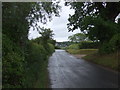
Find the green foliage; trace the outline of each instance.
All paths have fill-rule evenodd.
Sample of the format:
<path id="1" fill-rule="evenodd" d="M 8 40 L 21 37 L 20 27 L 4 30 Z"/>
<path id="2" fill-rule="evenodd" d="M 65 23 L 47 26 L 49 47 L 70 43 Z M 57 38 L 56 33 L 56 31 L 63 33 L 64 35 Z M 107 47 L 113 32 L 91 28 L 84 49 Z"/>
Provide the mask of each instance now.
<path id="1" fill-rule="evenodd" d="M 41 67 L 42 63 L 46 60 L 48 56 L 46 55 L 46 51 L 42 45 L 36 43 L 30 42 L 29 42 L 27 54 L 28 54 L 26 58 L 27 64 L 26 62 L 25 71 L 25 76 L 26 74 L 24 81 L 24 87 L 28 87 L 31 88 L 35 85 L 34 84 L 38 78 L 40 73 L 40 71 L 37 71 L 41 69 Z M 32 78 L 33 77 L 35 78 Z"/>
<path id="2" fill-rule="evenodd" d="M 35 39 L 30 40 L 35 43 L 40 44 L 42 43 L 42 39 L 43 38 L 39 37 Z"/>
<path id="3" fill-rule="evenodd" d="M 38 71 L 39 69 L 41 70 L 43 68 L 42 64 L 48 57 L 54 51 L 52 45 L 47 44 L 48 42 L 47 43 L 43 45 L 43 40 L 42 38 L 35 41 L 33 40 L 29 42 L 28 39 L 28 32 L 30 27 L 33 27 L 33 29 L 39 29 L 40 26 L 36 24 L 39 22 L 46 23 L 47 21 L 52 19 L 52 15 L 60 16 L 59 15 L 59 11 L 60 7 L 59 7 L 58 3 L 48 2 L 29 2 L 23 3 L 19 2 L 10 2 L 12 3 L 7 2 L 3 2 L 2 5 L 2 17 L 3 39 L 2 37 L 3 43 L 2 47 L 3 46 L 2 50 L 3 52 L 2 56 L 3 64 L 3 82 L 2 84 L 3 88 L 17 88 L 21 87 L 22 88 L 24 87 L 29 88 L 29 87 L 33 88 L 33 86 L 38 77 L 42 72 L 42 71 Z M 47 66 L 44 66 L 44 68 L 47 68 Z M 48 39 L 47 37 L 46 41 Z"/>
<path id="4" fill-rule="evenodd" d="M 102 54 L 111 54 L 109 53 L 113 52 L 111 45 L 107 42 L 104 42 L 100 48 L 99 49 L 99 53 Z"/>
<path id="5" fill-rule="evenodd" d="M 78 34 L 75 34 L 71 36 L 68 37 L 68 39 L 72 42 L 76 42 L 77 43 L 83 41 L 87 38 L 85 34 L 80 33 L 76 33 Z"/>
<path id="6" fill-rule="evenodd" d="M 111 40 L 109 42 L 109 43 L 114 51 L 119 50 L 120 50 L 120 33 L 116 34 L 111 38 Z"/>
<path id="7" fill-rule="evenodd" d="M 55 46 L 55 49 L 62 49 L 58 46 Z"/>
<path id="8" fill-rule="evenodd" d="M 34 40 L 32 40 L 32 41 L 38 44 L 42 44 L 44 49 L 48 52 L 45 53 L 48 55 L 54 52 L 55 43 L 56 41 L 52 39 L 53 35 L 54 35 L 52 30 L 48 29 L 42 28 L 40 32 L 39 32 L 41 35 L 42 36 Z"/>
<path id="9" fill-rule="evenodd" d="M 120 50 L 120 33 L 116 34 L 112 37 L 110 41 L 102 44 L 101 48 L 99 50 L 100 53 L 103 54 L 109 54 L 113 52 L 118 51 Z"/>
<path id="10" fill-rule="evenodd" d="M 108 21 L 106 21 L 99 17 L 100 18 L 95 18 L 91 21 L 94 21 L 92 22 L 94 26 L 94 27 L 89 28 L 89 30 L 88 35 L 90 39 L 95 40 L 100 40 L 101 44 L 103 42 L 109 41 L 112 37 L 114 35 L 119 32 L 119 28 L 118 24 Z M 103 34 L 104 32 L 104 36 Z"/>
<path id="11" fill-rule="evenodd" d="M 17 3 L 13 2 L 15 3 L 2 3 L 2 8 L 3 14 L 2 12 L 3 17 L 2 17 L 3 19 L 2 20 L 3 26 L 2 24 L 3 29 L 3 33 L 7 35 L 12 41 L 18 44 L 24 43 L 21 41 L 26 40 L 26 37 L 28 33 L 28 27 L 29 29 L 28 24 L 28 23 L 26 19 L 25 19 L 28 15 L 31 9 L 33 3 L 23 3 L 25 4 L 21 3 Z M 20 13 L 23 12 L 25 13 Z"/>
<path id="12" fill-rule="evenodd" d="M 47 69 L 48 65 L 48 61 L 46 59 L 43 63 L 42 61 L 41 68 L 39 70 L 38 75 L 39 73 L 37 81 L 35 82 L 33 87 L 36 88 L 49 88 L 49 84 L 48 81 L 49 83 L 48 70 Z M 28 72 L 28 74 L 29 74 L 29 73 Z"/>
<path id="13" fill-rule="evenodd" d="M 43 42 L 43 44 L 46 44 L 48 41 L 49 39 L 49 42 L 51 38 L 52 40 L 53 35 L 54 35 L 52 30 L 50 28 L 46 29 L 47 28 L 41 28 L 41 31 L 39 31 L 39 34 L 41 34 L 41 38 Z"/>
<path id="14" fill-rule="evenodd" d="M 5 34 L 15 42 L 20 44 L 20 46 L 22 42 L 22 44 L 26 43 L 22 41 L 25 41 L 27 38 L 28 32 L 30 27 L 33 27 L 33 29 L 40 29 L 38 28 L 41 26 L 37 25 L 37 21 L 38 22 L 42 21 L 40 22 L 45 23 L 47 22 L 47 18 L 49 18 L 51 21 L 52 15 L 54 15 L 59 16 L 59 12 L 60 6 L 59 7 L 58 3 L 48 2 L 38 2 L 40 3 L 34 2 L 28 2 L 24 3 L 20 2 L 16 2 L 8 3 L 10 2 L 6 2 L 2 3 L 2 21 L 3 33 Z"/>
<path id="15" fill-rule="evenodd" d="M 102 55 L 98 53 L 96 53 L 90 54 L 82 58 L 85 60 L 87 60 L 93 63 L 99 64 L 99 65 L 110 68 L 117 71 L 119 70 L 120 71 L 118 68 L 119 68 L 119 65 L 118 61 L 119 63 L 118 59 L 119 61 L 118 56 L 120 56 L 120 55 L 119 51 L 117 55 L 117 52 L 113 52 L 115 53 L 107 54 L 102 54 Z"/>
<path id="16" fill-rule="evenodd" d="M 51 55 L 55 50 L 55 48 L 53 44 L 49 43 L 48 42 L 49 51 Z"/>
<path id="17" fill-rule="evenodd" d="M 56 41 L 57 40 L 50 39 L 49 38 L 48 43 L 49 43 L 53 44 L 55 47 Z"/>
<path id="18" fill-rule="evenodd" d="M 99 43 L 97 42 L 85 41 L 81 42 L 79 44 L 79 49 L 91 49 L 94 48 L 92 49 L 97 48 L 99 47 Z"/>
<path id="19" fill-rule="evenodd" d="M 26 58 L 28 66 L 29 66 L 29 62 L 31 64 L 35 62 L 39 62 L 36 60 L 46 60 L 46 53 L 45 49 L 43 45 L 31 42 L 29 42 L 27 48 L 28 52 L 27 50 L 28 54 L 27 52 L 28 56 Z M 31 58 L 31 56 L 32 56 L 32 57 Z"/>
<path id="20" fill-rule="evenodd" d="M 68 21 L 69 21 L 68 26 L 69 31 L 74 31 L 74 30 L 79 28 L 81 30 L 82 27 L 84 27 L 84 24 L 81 23 L 84 22 L 84 19 L 89 16 L 94 18 L 96 17 L 100 17 L 104 19 L 106 21 L 110 21 L 114 22 L 116 17 L 117 17 L 118 13 L 119 15 L 120 9 L 119 10 L 120 6 L 120 1 L 119 3 L 113 2 L 109 3 L 111 2 L 107 2 L 106 1 L 106 6 L 102 5 L 105 4 L 105 3 L 101 2 L 97 3 L 99 2 L 92 2 L 94 3 L 88 2 L 67 2 L 66 5 L 70 5 L 71 7 L 71 8 L 75 10 L 75 14 L 71 15 L 73 16 L 70 15 Z M 114 8 L 114 12 L 110 9 Z M 90 22 L 89 18 L 88 21 Z M 89 29 L 89 26 L 88 27 Z"/>
<path id="21" fill-rule="evenodd" d="M 5 35 L 3 33 L 3 41 L 2 45 L 3 43 L 2 52 L 3 50 L 2 58 L 2 62 L 3 68 L 2 66 L 3 72 L 3 88 L 6 87 L 10 88 L 11 87 L 21 87 L 24 74 L 23 73 L 24 68 L 23 63 L 24 63 L 24 59 L 21 49 L 14 43 Z"/>
<path id="22" fill-rule="evenodd" d="M 56 42 L 56 46 L 61 47 L 59 48 L 64 48 L 74 43 L 69 41 L 65 41 L 63 42 Z"/>
<path id="23" fill-rule="evenodd" d="M 44 66 L 43 66 L 45 62 L 47 65 L 47 62 L 46 62 L 48 58 L 54 51 L 54 47 L 53 45 L 49 43 L 47 49 L 47 51 L 42 44 L 38 44 L 32 41 L 30 41 L 28 42 L 26 50 L 27 50 L 26 53 L 25 58 L 22 54 L 22 50 L 17 46 L 8 38 L 4 35 L 3 36 L 3 54 L 3 58 L 2 56 L 3 62 L 3 80 L 4 78 L 3 84 L 3 88 L 18 88 L 22 87 L 27 88 L 33 88 L 34 86 L 34 85 L 38 79 L 42 80 L 44 84 L 44 82 L 47 78 L 47 76 L 43 79 L 38 76 L 42 74 L 47 74 L 41 69 L 45 68 L 43 69 L 48 68 Z M 46 86 L 42 86 L 40 87 L 44 87 Z M 42 83 L 41 81 L 40 85 Z M 45 83 L 47 83 L 46 81 Z"/>
<path id="24" fill-rule="evenodd" d="M 67 49 L 67 52 L 71 53 L 71 54 L 84 55 L 92 54 L 97 52 L 99 50 L 95 49 L 76 49 L 78 50 L 74 49 Z"/>
<path id="25" fill-rule="evenodd" d="M 75 10 L 75 14 L 71 15 L 73 16 L 70 15 L 68 21 L 70 22 L 66 25 L 68 25 L 68 29 L 69 31 L 73 31 L 77 29 L 79 29 L 83 32 L 86 33 L 89 38 L 90 39 L 94 41 L 99 41 L 101 44 L 100 50 L 99 51 L 104 53 L 107 52 L 105 53 L 110 53 L 114 51 L 115 46 L 114 46 L 109 42 L 114 36 L 115 35 L 120 32 L 119 27 L 120 29 L 119 21 L 118 19 L 118 23 L 115 23 L 115 19 L 118 15 L 120 11 L 120 2 L 116 3 L 117 2 L 104 2 L 106 3 L 100 2 L 101 3 L 96 2 L 90 3 L 92 2 L 87 2 L 83 3 L 79 2 L 80 3 L 72 2 L 67 2 L 66 5 L 71 5 L 71 8 Z M 115 47 L 119 47 L 119 45 L 120 44 L 115 44 L 118 45 L 118 46 Z M 114 44 L 114 39 L 112 42 L 111 40 L 111 43 L 113 42 Z M 113 12 L 112 10 L 113 8 Z"/>
<path id="26" fill-rule="evenodd" d="M 37 38 L 37 39 L 29 41 L 27 45 L 26 58 L 25 57 L 26 62 L 25 67 L 25 74 L 24 78 L 25 77 L 23 82 L 23 86 L 27 88 L 27 87 L 32 88 L 35 86 L 35 87 L 43 87 L 45 88 L 47 83 L 48 83 L 46 79 L 47 79 L 47 75 L 44 74 L 47 74 L 46 71 L 42 71 L 44 70 L 42 69 L 47 70 L 47 60 L 50 55 L 54 52 L 54 45 L 50 43 L 46 43 L 45 47 L 44 44 L 43 45 L 42 41 L 40 41 L 38 44 L 38 40 L 41 40 L 43 39 Z M 40 77 L 42 74 L 42 76 L 45 75 L 44 77 Z M 41 85 L 38 86 L 37 83 Z M 35 78 L 32 78 L 33 77 Z"/>
<path id="27" fill-rule="evenodd" d="M 79 49 L 79 44 L 72 44 L 67 47 L 65 48 L 68 49 Z"/>

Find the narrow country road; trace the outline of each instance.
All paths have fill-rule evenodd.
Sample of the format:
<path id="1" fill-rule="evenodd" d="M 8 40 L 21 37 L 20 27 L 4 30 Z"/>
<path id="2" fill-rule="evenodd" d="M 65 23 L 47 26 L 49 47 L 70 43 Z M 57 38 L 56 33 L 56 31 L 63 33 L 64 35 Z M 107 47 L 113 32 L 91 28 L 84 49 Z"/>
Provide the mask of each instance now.
<path id="1" fill-rule="evenodd" d="M 50 80 L 51 88 L 117 88 L 118 86 L 118 74 L 115 72 L 102 68 L 99 66 L 86 61 L 81 59 L 78 59 L 71 55 L 66 52 L 67 51 L 61 50 L 56 50 L 54 54 L 50 57 L 48 67 Z"/>

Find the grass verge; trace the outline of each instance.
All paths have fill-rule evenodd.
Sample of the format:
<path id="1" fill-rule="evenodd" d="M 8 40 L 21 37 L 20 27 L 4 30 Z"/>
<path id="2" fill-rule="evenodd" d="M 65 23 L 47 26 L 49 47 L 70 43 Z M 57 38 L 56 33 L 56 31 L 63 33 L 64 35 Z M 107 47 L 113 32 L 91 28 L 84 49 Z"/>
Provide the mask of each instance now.
<path id="1" fill-rule="evenodd" d="M 119 64 L 118 58 L 120 58 L 120 52 L 117 52 L 109 54 L 104 54 L 100 55 L 100 54 L 96 52 L 99 50 L 95 49 L 81 49 L 77 50 L 73 49 L 67 49 L 66 51 L 71 54 L 72 54 L 78 58 L 79 56 L 79 58 L 83 58 L 85 60 L 92 62 L 96 64 L 98 64 L 105 67 L 116 71 L 120 71 L 120 69 L 118 69 L 119 67 L 118 63 Z M 86 55 L 81 57 L 82 56 L 79 55 Z"/>
<path id="2" fill-rule="evenodd" d="M 99 50 L 97 49 L 77 49 L 79 50 L 73 49 L 67 49 L 66 51 L 71 54 L 85 54 L 86 55 L 95 53 Z"/>
<path id="3" fill-rule="evenodd" d="M 84 57 L 81 57 L 85 60 L 90 61 L 97 64 L 101 65 L 108 68 L 112 69 L 116 71 L 120 71 L 118 69 L 118 56 L 120 56 L 120 54 L 116 53 L 107 54 L 101 55 L 97 53 L 93 53 L 95 54 L 90 54 Z"/>
<path id="4" fill-rule="evenodd" d="M 34 87 L 35 88 L 49 88 L 49 84 L 48 71 L 47 69 L 48 65 L 48 60 L 47 60 L 43 62 L 41 66 L 41 69 L 37 71 L 40 72 L 39 75 L 38 79 L 35 84 Z"/>

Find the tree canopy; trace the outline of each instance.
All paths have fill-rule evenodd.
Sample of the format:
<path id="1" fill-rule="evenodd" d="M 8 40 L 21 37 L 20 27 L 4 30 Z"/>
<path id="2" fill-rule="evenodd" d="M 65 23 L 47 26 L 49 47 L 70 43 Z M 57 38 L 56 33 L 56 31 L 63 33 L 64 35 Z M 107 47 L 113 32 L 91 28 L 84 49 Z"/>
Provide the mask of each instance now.
<path id="1" fill-rule="evenodd" d="M 67 38 L 72 42 L 74 42 L 78 43 L 82 41 L 85 41 L 87 39 L 86 35 L 81 33 L 77 33 L 77 34 L 72 35 Z"/>
<path id="2" fill-rule="evenodd" d="M 45 67 L 45 61 L 54 51 L 54 45 L 53 47 L 52 43 L 46 42 L 46 44 L 43 44 L 42 41 L 44 39 L 46 40 L 52 37 L 52 32 L 50 29 L 46 29 L 42 31 L 41 32 L 42 38 L 39 43 L 37 43 L 32 40 L 28 40 L 28 32 L 30 27 L 32 27 L 37 30 L 40 31 L 40 26 L 37 25 L 38 22 L 45 23 L 43 24 L 47 23 L 48 20 L 52 20 L 52 16 L 55 15 L 55 16 L 59 16 L 60 7 L 59 7 L 58 3 L 48 2 L 3 2 L 2 5 L 2 49 L 3 53 L 2 54 L 2 58 L 3 62 L 2 63 L 3 75 L 2 79 L 3 79 L 2 83 L 2 87 L 5 88 L 34 88 L 34 84 L 35 85 L 37 80 L 40 76 L 41 73 L 44 73 L 45 76 L 45 72 L 42 72 L 43 67 Z M 43 79 L 44 84 L 45 82 L 47 81 Z M 38 69 L 40 70 L 38 73 Z M 47 67 L 47 62 L 46 65 Z M 44 85 L 42 86 L 45 87 Z"/>
<path id="3" fill-rule="evenodd" d="M 51 20 L 53 15 L 58 16 L 59 16 L 60 5 L 59 7 L 58 3 L 48 2 L 25 2 L 27 3 L 17 2 L 8 3 L 4 2 L 6 3 L 2 3 L 2 10 L 3 8 L 2 13 L 3 11 L 2 15 L 3 29 L 3 34 L 5 34 L 10 37 L 13 41 L 21 43 L 19 42 L 21 42 L 26 39 L 27 39 L 29 28 L 32 26 L 35 30 L 35 28 L 39 30 L 40 26 L 37 25 L 37 21 L 38 22 L 46 23 L 48 19 Z"/>
<path id="4" fill-rule="evenodd" d="M 68 25 L 68 30 L 70 31 L 74 31 L 74 30 L 79 28 L 80 30 L 88 35 L 90 39 L 95 40 L 100 40 L 101 42 L 105 41 L 109 39 L 115 34 L 119 32 L 119 27 L 118 23 L 115 23 L 115 19 L 118 15 L 120 12 L 120 2 L 92 2 L 94 3 L 88 2 L 85 3 L 81 2 L 67 2 L 66 5 L 71 5 L 71 8 L 75 10 L 75 14 L 74 15 L 70 15 L 68 21 L 70 22 L 66 25 Z M 104 36 L 103 34 L 104 31 Z"/>

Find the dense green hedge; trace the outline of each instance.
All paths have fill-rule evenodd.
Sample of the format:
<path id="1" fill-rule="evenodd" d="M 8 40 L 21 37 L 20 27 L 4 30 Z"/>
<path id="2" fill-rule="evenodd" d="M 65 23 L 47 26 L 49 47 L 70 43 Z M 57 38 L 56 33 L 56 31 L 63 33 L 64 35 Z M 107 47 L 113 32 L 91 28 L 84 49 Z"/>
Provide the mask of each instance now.
<path id="1" fill-rule="evenodd" d="M 48 56 L 52 54 L 50 53 L 53 53 L 54 50 L 53 45 L 49 44 L 48 45 L 49 51 L 47 51 L 45 49 L 43 45 L 31 42 L 30 42 L 28 46 L 28 56 L 26 58 L 27 62 L 26 66 L 25 70 L 26 68 L 26 76 L 24 82 L 24 86 L 27 87 L 31 87 L 32 88 L 37 80 L 40 79 L 39 77 L 42 72 L 41 70 L 42 68 L 43 63 L 48 59 Z M 49 55 L 47 55 L 48 52 L 49 52 Z"/>
<path id="2" fill-rule="evenodd" d="M 94 48 L 94 49 L 99 47 L 99 43 L 97 42 L 85 41 L 83 41 L 79 43 L 79 49 L 89 49 Z"/>
<path id="3" fill-rule="evenodd" d="M 50 55 L 54 52 L 54 46 L 51 44 L 50 43 L 46 44 L 47 46 L 47 48 L 41 44 L 36 43 L 32 41 L 28 41 L 26 48 L 24 48 L 24 50 L 19 46 L 17 45 L 5 35 L 3 33 L 3 46 L 2 50 L 3 52 L 2 56 L 3 64 L 3 88 L 18 88 L 20 87 L 33 88 L 37 80 L 41 78 L 39 77 L 44 71 L 42 70 L 44 66 L 48 64 L 45 64 L 47 60 Z M 44 78 L 47 79 L 47 78 L 48 77 Z M 44 87 L 43 85 L 42 87 Z"/>
<path id="4" fill-rule="evenodd" d="M 22 84 L 23 77 L 24 75 L 23 70 L 24 72 L 24 63 L 23 65 L 24 61 L 24 57 L 23 54 L 22 49 L 19 48 L 18 45 L 17 45 L 10 40 L 7 36 L 3 34 L 2 37 L 3 35 L 2 46 L 2 66 L 3 74 L 2 72 L 3 76 L 2 74 L 3 78 L 3 83 L 2 81 L 3 85 L 3 89 L 5 86 L 6 88 L 9 87 L 20 87 Z"/>
<path id="5" fill-rule="evenodd" d="M 68 49 L 79 49 L 79 45 L 77 44 L 72 44 L 67 47 L 65 48 Z"/>
<path id="6" fill-rule="evenodd" d="M 85 41 L 83 41 L 77 44 L 72 44 L 65 48 L 68 49 L 94 49 L 99 47 L 99 43 L 97 42 Z"/>
<path id="7" fill-rule="evenodd" d="M 55 47 L 52 45 L 54 44 L 48 43 L 49 52 L 50 56 L 55 50 Z"/>

